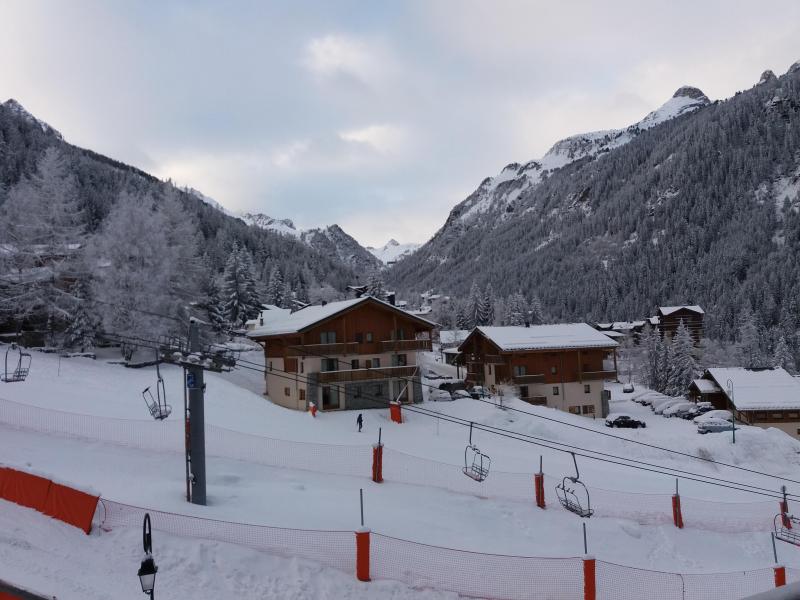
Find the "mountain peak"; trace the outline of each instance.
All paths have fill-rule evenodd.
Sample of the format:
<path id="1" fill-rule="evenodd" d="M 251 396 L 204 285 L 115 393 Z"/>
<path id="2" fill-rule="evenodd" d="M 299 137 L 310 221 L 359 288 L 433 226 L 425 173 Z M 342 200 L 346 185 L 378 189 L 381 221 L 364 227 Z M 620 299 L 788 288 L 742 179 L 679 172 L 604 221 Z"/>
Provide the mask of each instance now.
<path id="1" fill-rule="evenodd" d="M 394 246 L 398 246 L 400 244 L 393 238 L 387 242 L 386 247 Z"/>
<path id="2" fill-rule="evenodd" d="M 777 78 L 773 71 L 769 70 L 765 70 L 761 75 L 758 84 L 762 84 L 776 80 Z"/>
<path id="3" fill-rule="evenodd" d="M 8 110 L 12 113 L 28 122 L 39 126 L 43 132 L 52 134 L 61 139 L 63 139 L 62 135 L 53 127 L 37 118 L 28 111 L 14 98 L 10 98 L 0 106 Z"/>
<path id="4" fill-rule="evenodd" d="M 706 103 L 707 104 L 711 102 L 706 95 L 698 88 L 690 86 L 682 86 L 673 94 L 672 98 L 688 98 Z"/>
<path id="5" fill-rule="evenodd" d="M 787 72 L 789 74 L 794 73 L 800 71 L 800 61 L 796 61 L 796 62 L 792 64 L 789 68 Z"/>

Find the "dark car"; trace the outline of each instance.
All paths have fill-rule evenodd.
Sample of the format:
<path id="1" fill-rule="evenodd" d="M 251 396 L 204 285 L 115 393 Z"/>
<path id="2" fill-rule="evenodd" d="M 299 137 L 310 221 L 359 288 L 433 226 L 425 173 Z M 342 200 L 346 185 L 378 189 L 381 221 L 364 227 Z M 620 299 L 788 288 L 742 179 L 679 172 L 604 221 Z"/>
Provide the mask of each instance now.
<path id="1" fill-rule="evenodd" d="M 607 427 L 630 428 L 643 428 L 647 426 L 645 422 L 634 419 L 628 415 L 618 414 L 609 414 L 605 422 Z"/>

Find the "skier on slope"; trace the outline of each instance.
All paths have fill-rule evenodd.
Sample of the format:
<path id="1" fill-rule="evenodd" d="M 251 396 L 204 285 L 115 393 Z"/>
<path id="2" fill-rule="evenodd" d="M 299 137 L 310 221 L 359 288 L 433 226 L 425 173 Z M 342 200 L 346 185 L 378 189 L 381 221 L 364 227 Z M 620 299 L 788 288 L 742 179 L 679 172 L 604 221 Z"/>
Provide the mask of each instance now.
<path id="1" fill-rule="evenodd" d="M 362 431 L 363 423 L 363 417 L 361 413 L 359 413 L 357 419 L 358 431 L 360 432 Z"/>

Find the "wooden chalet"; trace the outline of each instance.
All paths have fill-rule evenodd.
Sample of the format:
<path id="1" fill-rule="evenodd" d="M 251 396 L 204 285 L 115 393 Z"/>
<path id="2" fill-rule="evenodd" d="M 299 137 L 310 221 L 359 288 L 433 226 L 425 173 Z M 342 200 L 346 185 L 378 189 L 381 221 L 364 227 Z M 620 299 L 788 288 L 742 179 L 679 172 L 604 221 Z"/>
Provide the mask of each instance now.
<path id="1" fill-rule="evenodd" d="M 694 305 L 685 305 L 683 306 L 675 306 L 659 307 L 657 313 L 657 325 L 663 336 L 670 337 L 674 335 L 682 321 L 692 335 L 696 345 L 700 341 L 703 336 L 704 328 L 704 311 L 700 306 Z"/>
<path id="2" fill-rule="evenodd" d="M 607 412 L 607 396 L 604 392 L 604 380 L 617 378 L 616 359 L 617 343 L 603 333 L 584 323 L 541 325 L 522 327 L 476 327 L 458 348 L 466 356 L 468 382 L 492 388 L 503 385 L 514 386 L 520 398 L 532 404 L 549 406 L 575 414 L 604 417 Z"/>
<path id="3" fill-rule="evenodd" d="M 307 307 L 298 311 L 263 311 L 259 319 L 259 325 L 248 332 L 248 336 L 264 347 L 266 395 L 276 404 L 298 410 L 307 410 L 312 402 L 321 410 L 354 409 L 386 407 L 389 401 L 421 402 L 423 398 L 417 356 L 419 352 L 430 351 L 434 323 L 401 310 L 386 302 L 367 296 Z"/>

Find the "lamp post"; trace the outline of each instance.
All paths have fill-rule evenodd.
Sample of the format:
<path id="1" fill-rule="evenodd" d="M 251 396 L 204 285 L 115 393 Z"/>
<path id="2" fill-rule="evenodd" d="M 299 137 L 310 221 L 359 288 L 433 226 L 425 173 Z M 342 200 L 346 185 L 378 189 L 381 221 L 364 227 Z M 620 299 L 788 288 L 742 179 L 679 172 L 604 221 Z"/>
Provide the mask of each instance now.
<path id="1" fill-rule="evenodd" d="M 734 397 L 733 384 L 730 378 L 727 381 L 727 392 L 728 396 L 732 409 L 732 443 L 735 444 L 735 408 Z"/>
<path id="2" fill-rule="evenodd" d="M 138 573 L 143 593 L 149 594 L 150 600 L 154 599 L 154 589 L 155 577 L 158 569 L 152 557 L 152 547 L 151 526 L 149 512 L 144 515 L 143 528 L 143 548 L 145 553 L 145 557 L 142 561 Z"/>

